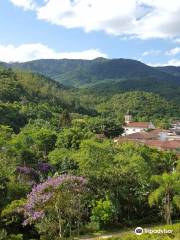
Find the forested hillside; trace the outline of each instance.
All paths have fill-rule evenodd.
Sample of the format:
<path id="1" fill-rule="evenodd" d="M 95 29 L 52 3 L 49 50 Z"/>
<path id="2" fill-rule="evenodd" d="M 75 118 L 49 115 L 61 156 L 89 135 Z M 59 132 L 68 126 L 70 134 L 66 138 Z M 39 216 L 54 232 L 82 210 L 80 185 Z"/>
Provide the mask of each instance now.
<path id="1" fill-rule="evenodd" d="M 122 134 L 123 116 L 129 108 L 132 112 L 135 119 L 152 121 L 160 126 L 166 126 L 172 120 L 180 117 L 179 103 L 176 99 L 170 100 L 157 94 L 140 91 L 131 91 L 114 95 L 99 94 L 95 91 L 65 86 L 40 74 L 27 72 L 1 67 L 0 72 L 0 239 L 7 240 L 48 240 L 73 239 L 82 235 L 110 229 L 121 229 L 129 227 L 133 228 L 138 225 L 176 222 L 179 216 L 179 191 L 178 184 L 180 165 L 176 154 L 172 152 L 164 152 L 141 145 L 130 143 L 126 143 L 118 145 L 113 142 L 113 138 Z M 168 234 L 168 239 L 177 239 L 179 225 L 175 225 L 173 234 Z M 160 240 L 156 236 L 150 235 L 149 240 Z M 168 196 L 169 202 L 165 201 Z"/>
<path id="2" fill-rule="evenodd" d="M 128 108 L 133 113 L 136 120 L 140 120 L 145 119 L 150 121 L 173 119 L 180 117 L 180 108 L 178 103 L 178 99 L 168 100 L 156 94 L 139 91 L 131 91 L 127 93 L 123 93 L 114 95 L 105 95 L 90 91 L 89 89 L 81 89 L 65 87 L 57 82 L 38 74 L 19 71 L 15 71 L 5 68 L 0 68 L 0 82 L 1 116 L 0 123 L 2 124 L 6 123 L 15 129 L 18 129 L 31 119 L 42 118 L 42 119 L 58 123 L 60 114 L 66 109 L 71 113 L 76 114 L 92 116 L 115 119 L 116 122 L 122 123 L 124 115 Z"/>
<path id="3" fill-rule="evenodd" d="M 167 98 L 179 101 L 180 91 L 180 77 L 178 68 L 172 67 L 161 67 L 159 68 L 151 67 L 135 60 L 125 59 L 112 59 L 98 58 L 94 60 L 70 60 L 66 59 L 62 60 L 39 60 L 22 63 L 11 63 L 13 64 L 0 63 L 5 66 L 43 74 L 51 78 L 64 85 L 69 86 L 85 88 L 86 90 L 96 94 L 113 96 L 112 95 L 128 91 L 142 91 L 158 93 Z"/>
<path id="4" fill-rule="evenodd" d="M 167 66 L 163 67 L 157 67 L 158 70 L 171 74 L 175 76 L 178 76 L 179 78 L 180 74 L 180 67 L 172 66 Z"/>
<path id="5" fill-rule="evenodd" d="M 146 121 L 156 119 L 165 119 L 176 118 L 180 117 L 180 109 L 179 105 L 174 102 L 166 100 L 166 99 L 162 97 L 157 94 L 137 91 L 131 91 L 133 92 L 129 92 L 121 94 L 115 95 L 111 98 L 104 102 L 97 105 L 97 109 L 104 114 L 116 113 L 116 116 L 121 116 L 123 117 L 127 110 L 127 109 L 134 115 L 136 120 Z"/>
<path id="6" fill-rule="evenodd" d="M 89 83 L 94 83 L 106 79 L 139 79 L 143 80 L 143 78 L 152 79 L 159 80 L 157 79 L 165 80 L 180 81 L 180 79 L 176 78 L 171 75 L 159 70 L 163 70 L 163 68 L 154 68 L 144 64 L 138 61 L 129 59 L 112 59 L 98 58 L 94 60 L 70 60 L 66 59 L 62 60 L 37 60 L 29 62 L 22 63 L 18 63 L 6 64 L 8 66 L 15 68 L 27 70 L 44 74 L 60 82 L 71 85 L 78 86 Z"/>
<path id="7" fill-rule="evenodd" d="M 15 72 L 10 69 L 2 68 L 0 70 L 0 116 L 1 114 L 0 123 L 3 124 L 7 124 L 14 128 L 14 129 L 18 129 L 26 123 L 31 119 L 41 118 L 47 120 L 58 121 L 60 113 L 65 109 L 71 112 L 86 114 L 95 114 L 95 110 L 90 109 L 86 109 L 80 105 L 78 97 L 76 97 L 72 90 L 67 88 L 60 84 L 41 75 L 37 74 L 29 73 L 18 71 Z"/>

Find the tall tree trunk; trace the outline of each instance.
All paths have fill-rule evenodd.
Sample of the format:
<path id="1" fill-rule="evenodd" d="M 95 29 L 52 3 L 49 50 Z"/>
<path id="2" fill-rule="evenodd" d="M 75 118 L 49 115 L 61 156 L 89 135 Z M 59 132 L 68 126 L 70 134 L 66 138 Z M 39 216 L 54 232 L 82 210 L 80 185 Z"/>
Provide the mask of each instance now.
<path id="1" fill-rule="evenodd" d="M 171 222 L 171 207 L 170 196 L 170 192 L 171 191 L 167 190 L 165 201 L 165 216 L 166 224 L 171 224 L 172 220 Z"/>
<path id="2" fill-rule="evenodd" d="M 59 237 L 62 238 L 62 232 L 61 219 L 59 219 Z"/>
<path id="3" fill-rule="evenodd" d="M 58 219 L 59 231 L 59 236 L 60 240 L 62 237 L 62 227 L 61 220 L 62 222 L 61 217 L 59 210 L 57 206 L 55 206 L 56 211 Z"/>
<path id="4" fill-rule="evenodd" d="M 71 231 L 71 222 L 69 228 L 69 234 L 71 240 L 72 229 Z"/>
<path id="5" fill-rule="evenodd" d="M 168 224 L 171 224 L 171 206 L 170 197 L 170 193 L 168 190 L 167 199 L 167 203 L 168 209 L 166 210 L 168 210 L 167 214 L 168 220 Z"/>

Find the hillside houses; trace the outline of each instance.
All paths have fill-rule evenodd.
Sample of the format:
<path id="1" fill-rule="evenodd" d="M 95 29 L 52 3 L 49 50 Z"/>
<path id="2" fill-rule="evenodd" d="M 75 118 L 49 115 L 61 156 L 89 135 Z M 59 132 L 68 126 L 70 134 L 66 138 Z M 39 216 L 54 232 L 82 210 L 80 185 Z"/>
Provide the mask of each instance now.
<path id="1" fill-rule="evenodd" d="M 146 145 L 150 147 L 160 149 L 158 150 L 163 150 L 167 151 L 167 150 L 176 152 L 179 156 L 180 154 L 180 122 L 175 122 L 169 130 L 160 129 L 156 128 L 155 127 L 152 123 L 142 122 L 134 122 L 132 121 L 132 117 L 129 113 L 125 115 L 124 133 L 120 136 L 114 139 L 115 144 L 116 143 L 133 142 Z"/>
<path id="2" fill-rule="evenodd" d="M 178 121 L 174 121 L 172 124 L 171 128 L 170 129 L 171 131 L 177 133 L 175 134 L 180 135 L 180 120 Z"/>
<path id="3" fill-rule="evenodd" d="M 124 136 L 129 135 L 135 133 L 137 133 L 153 129 L 155 129 L 155 126 L 150 122 L 134 122 L 132 116 L 129 112 L 129 110 L 125 116 L 125 123 L 123 127 L 124 129 L 124 133 L 121 135 Z"/>

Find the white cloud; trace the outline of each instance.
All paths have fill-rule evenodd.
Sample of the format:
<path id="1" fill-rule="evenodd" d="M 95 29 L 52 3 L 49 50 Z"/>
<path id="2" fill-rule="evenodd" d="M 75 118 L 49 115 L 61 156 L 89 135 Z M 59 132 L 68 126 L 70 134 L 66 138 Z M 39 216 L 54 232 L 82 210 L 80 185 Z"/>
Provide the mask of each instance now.
<path id="1" fill-rule="evenodd" d="M 38 59 L 61 59 L 65 58 L 70 59 L 93 59 L 99 57 L 107 57 L 107 55 L 106 54 L 101 52 L 97 49 L 91 49 L 83 51 L 77 52 L 57 52 L 50 48 L 40 43 L 37 43 L 33 44 L 25 44 L 15 47 L 17 46 L 11 45 L 1 45 L 0 43 L 0 61 L 10 62 L 14 62 L 18 61 L 19 62 L 23 62 Z"/>
<path id="2" fill-rule="evenodd" d="M 39 1 L 35 0 L 10 0 L 17 4 L 19 1 L 19 6 L 23 6 L 25 2 L 35 2 L 38 6 L 35 11 L 36 11 L 38 19 L 44 20 L 54 24 L 69 28 L 82 28 L 85 32 L 94 31 L 105 31 L 106 33 L 115 35 L 136 37 L 144 39 L 153 38 L 174 38 L 180 36 L 180 0 L 172 0 L 174 1 L 166 0 L 46 0 L 42 3 L 38 5 Z"/>
<path id="3" fill-rule="evenodd" d="M 161 54 L 163 52 L 160 50 L 151 50 L 149 51 L 145 51 L 142 55 L 142 57 L 149 56 L 156 56 Z"/>
<path id="4" fill-rule="evenodd" d="M 132 26 L 133 16 L 134 11 L 136 7 L 135 1 L 133 0 L 120 1 L 114 0 L 109 1 L 109 0 L 103 1 L 105 0 L 77 0 L 73 2 L 69 0 L 49 0 L 47 4 L 39 9 L 37 14 L 39 19 L 43 19 L 55 24 L 63 26 L 69 28 L 81 27 L 87 32 L 95 30 L 104 30 L 109 33 L 115 34 L 119 31 L 123 31 L 126 30 L 127 25 Z"/>
<path id="5" fill-rule="evenodd" d="M 169 55 L 172 56 L 180 54 L 180 47 L 176 47 L 176 48 L 171 49 L 166 52 L 165 55 Z"/>
<path id="6" fill-rule="evenodd" d="M 157 67 L 170 66 L 180 66 L 180 60 L 178 59 L 170 59 L 168 62 L 164 63 L 148 63 L 146 64 L 153 67 Z"/>
<path id="7" fill-rule="evenodd" d="M 158 67 L 167 66 L 167 64 L 159 63 L 155 63 L 154 63 L 149 62 L 144 64 L 148 64 L 146 65 L 153 67 Z"/>
<path id="8" fill-rule="evenodd" d="M 35 10 L 36 8 L 36 4 L 34 0 L 10 0 L 15 6 L 24 8 L 24 10 Z"/>
<path id="9" fill-rule="evenodd" d="M 163 52 L 162 50 L 154 50 L 146 51 L 142 53 L 142 57 L 151 56 L 160 56 L 158 55 L 167 56 L 174 56 L 180 54 L 180 47 L 176 47 L 174 48 L 173 48 Z"/>
<path id="10" fill-rule="evenodd" d="M 180 41 L 180 38 L 177 38 L 173 40 L 174 43 L 178 43 L 179 45 Z"/>
<path id="11" fill-rule="evenodd" d="M 180 60 L 178 59 L 172 59 L 168 61 L 167 65 L 172 66 L 180 66 Z"/>

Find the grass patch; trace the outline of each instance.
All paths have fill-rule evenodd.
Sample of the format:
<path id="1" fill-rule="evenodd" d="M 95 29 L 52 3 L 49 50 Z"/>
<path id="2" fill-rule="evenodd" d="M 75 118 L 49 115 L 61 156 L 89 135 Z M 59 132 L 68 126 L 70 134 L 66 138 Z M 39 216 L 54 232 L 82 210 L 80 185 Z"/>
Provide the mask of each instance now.
<path id="1" fill-rule="evenodd" d="M 133 230 L 131 229 L 133 228 L 115 232 L 97 232 L 88 237 L 89 236 L 81 238 L 84 239 L 92 239 L 96 240 L 100 239 L 117 240 L 179 240 L 180 238 L 180 223 L 175 223 L 177 224 L 169 225 L 162 225 L 150 227 L 151 226 L 145 227 L 143 228 L 145 232 L 145 229 L 150 230 L 162 230 L 167 232 L 167 230 L 171 230 L 173 232 L 169 233 L 144 233 L 141 235 L 136 235 L 134 232 L 134 228 Z"/>

